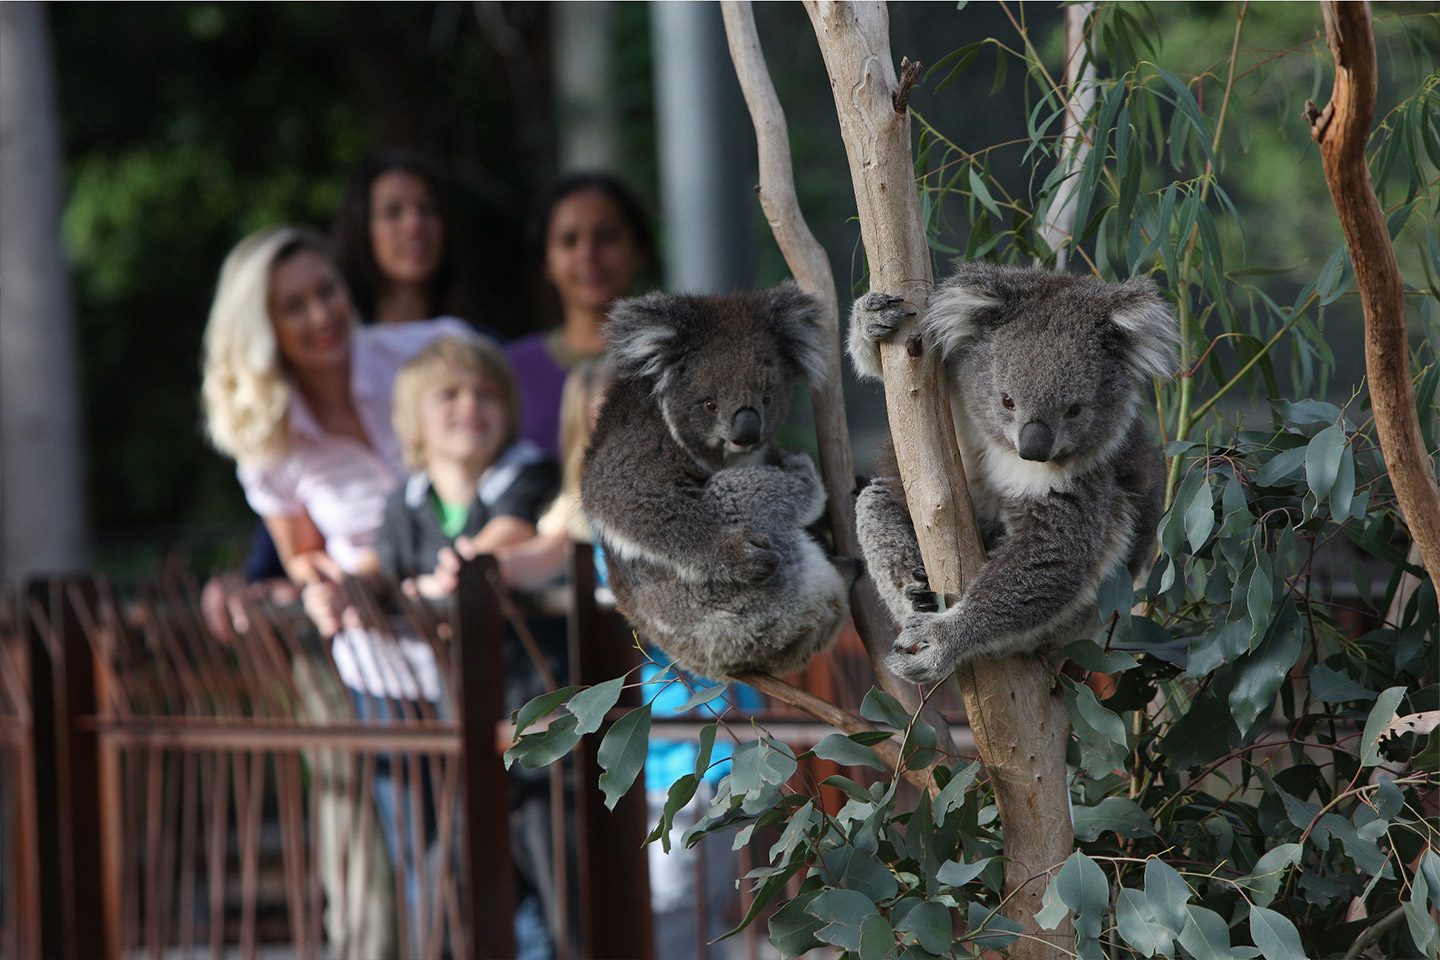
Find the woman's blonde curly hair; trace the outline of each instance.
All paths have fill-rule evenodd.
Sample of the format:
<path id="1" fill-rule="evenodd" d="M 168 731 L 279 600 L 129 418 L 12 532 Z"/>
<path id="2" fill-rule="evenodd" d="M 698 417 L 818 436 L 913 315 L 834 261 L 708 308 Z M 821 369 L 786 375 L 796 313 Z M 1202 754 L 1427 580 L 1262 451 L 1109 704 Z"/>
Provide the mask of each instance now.
<path id="1" fill-rule="evenodd" d="M 238 243 L 223 263 L 204 335 L 201 396 L 207 436 L 216 449 L 242 463 L 269 463 L 285 456 L 290 393 L 269 312 L 269 296 L 274 266 L 303 250 L 313 251 L 334 264 L 328 243 L 321 235 L 305 227 L 283 226 L 254 233 Z"/>

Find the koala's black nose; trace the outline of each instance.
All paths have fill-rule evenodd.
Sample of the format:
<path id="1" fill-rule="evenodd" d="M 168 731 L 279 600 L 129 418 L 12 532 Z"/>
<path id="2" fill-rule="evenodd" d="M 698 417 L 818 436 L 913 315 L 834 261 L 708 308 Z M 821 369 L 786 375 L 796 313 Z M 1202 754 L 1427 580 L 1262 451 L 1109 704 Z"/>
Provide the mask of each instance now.
<path id="1" fill-rule="evenodd" d="M 1053 433 L 1047 425 L 1039 421 L 1031 421 L 1020 430 L 1018 452 L 1022 459 L 1042 462 L 1049 460 L 1052 452 Z"/>
<path id="2" fill-rule="evenodd" d="M 734 445 L 743 447 L 758 443 L 761 437 L 762 422 L 760 416 L 754 408 L 742 408 L 733 416 L 729 439 Z"/>

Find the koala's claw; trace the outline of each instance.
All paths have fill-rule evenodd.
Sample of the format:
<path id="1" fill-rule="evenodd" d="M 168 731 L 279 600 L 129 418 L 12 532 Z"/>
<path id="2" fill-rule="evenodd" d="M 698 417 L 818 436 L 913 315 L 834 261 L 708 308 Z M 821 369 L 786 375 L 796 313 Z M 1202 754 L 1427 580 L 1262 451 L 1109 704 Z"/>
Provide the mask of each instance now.
<path id="1" fill-rule="evenodd" d="M 894 643 L 891 654 L 886 658 L 886 665 L 893 673 L 908 681 L 925 684 L 938 681 L 953 671 L 956 658 L 951 654 L 940 633 L 940 623 L 937 614 L 918 612 L 906 618 L 904 627 Z"/>
<path id="2" fill-rule="evenodd" d="M 889 295 L 882 292 L 873 292 L 862 298 L 860 305 L 864 314 L 861 324 L 862 331 L 867 339 L 878 342 L 886 340 L 895 334 L 904 321 L 916 315 L 914 311 L 901 310 L 897 305 L 904 302 L 904 298 Z"/>
<path id="3" fill-rule="evenodd" d="M 937 593 L 921 585 L 911 585 L 904 588 L 903 595 L 910 604 L 913 610 L 917 612 L 936 613 L 940 610 Z"/>

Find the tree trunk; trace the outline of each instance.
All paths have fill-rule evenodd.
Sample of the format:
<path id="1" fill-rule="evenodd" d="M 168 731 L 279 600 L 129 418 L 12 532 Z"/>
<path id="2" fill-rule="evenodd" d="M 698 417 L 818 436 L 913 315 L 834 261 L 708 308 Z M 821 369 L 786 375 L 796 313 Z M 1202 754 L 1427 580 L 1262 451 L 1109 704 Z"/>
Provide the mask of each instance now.
<path id="1" fill-rule="evenodd" d="M 1050 871 L 1058 867 L 1074 849 L 1067 793 L 1065 751 L 1070 727 L 1062 698 L 1045 663 L 1036 656 L 981 661 L 958 674 L 979 753 L 993 781 L 1005 836 L 1007 915 L 1023 923 L 1028 933 L 1009 950 L 1012 958 L 1061 957 L 1072 936 L 1067 926 L 1044 935 L 1034 920 Z M 934 281 L 914 181 L 907 103 L 909 84 L 918 70 L 902 61 L 905 83 L 897 82 L 890 53 L 887 11 L 880 3 L 823 3 L 805 0 L 831 82 L 853 180 L 872 289 L 902 295 L 918 313 L 925 311 Z M 888 414 L 905 490 L 932 588 L 957 597 L 983 561 L 983 549 L 975 524 L 939 364 L 912 327 L 881 348 Z"/>
<path id="2" fill-rule="evenodd" d="M 724 0 L 721 5 L 732 60 L 755 127 L 759 157 L 759 184 L 756 189 L 773 234 L 798 285 L 820 301 L 828 374 L 824 382 L 809 384 L 818 444 L 836 552 L 842 556 L 860 557 L 853 498 L 854 471 L 841 380 L 839 315 L 833 275 L 827 255 L 806 224 L 795 193 L 787 124 L 761 50 L 749 0 Z M 869 578 L 860 578 L 851 593 L 851 613 L 881 687 L 914 712 L 923 706 L 916 687 L 891 674 L 882 663 L 896 633 Z M 936 730 L 939 748 L 953 756 L 957 751 L 948 724 L 935 708 L 925 705 L 923 717 Z"/>
<path id="3" fill-rule="evenodd" d="M 76 339 L 67 274 L 60 244 L 63 168 L 46 9 L 41 3 L 0 3 L 0 193 L 5 207 L 0 225 L 0 433 L 0 580 L 77 569 L 85 559 L 87 534 Z"/>
<path id="4" fill-rule="evenodd" d="M 1322 113 L 1311 116 L 1312 135 L 1319 145 L 1325 177 L 1348 245 L 1364 312 L 1366 365 L 1378 439 L 1391 482 L 1420 556 L 1432 579 L 1440 568 L 1440 492 L 1419 426 L 1410 371 L 1403 284 L 1383 213 L 1370 178 L 1364 149 L 1373 123 L 1376 92 L 1376 59 L 1369 3 L 1325 1 L 1322 5 L 1328 42 L 1335 60 L 1336 74 L 1331 100 Z"/>

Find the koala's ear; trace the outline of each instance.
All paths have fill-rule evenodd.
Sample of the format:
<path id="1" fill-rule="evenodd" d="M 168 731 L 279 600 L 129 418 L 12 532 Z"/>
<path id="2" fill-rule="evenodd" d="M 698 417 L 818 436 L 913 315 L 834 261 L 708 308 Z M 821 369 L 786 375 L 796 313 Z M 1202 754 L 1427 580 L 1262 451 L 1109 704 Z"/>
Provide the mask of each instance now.
<path id="1" fill-rule="evenodd" d="M 765 307 L 776 336 L 781 342 L 785 353 L 796 368 L 796 374 L 810 384 L 815 385 L 827 382 L 831 373 L 820 329 L 820 305 L 813 297 L 803 292 L 794 281 L 786 281 L 764 292 Z"/>
<path id="2" fill-rule="evenodd" d="M 1166 379 L 1175 374 L 1178 361 L 1179 329 L 1170 305 L 1149 280 L 1144 278 L 1132 278 L 1118 285 L 1111 319 L 1128 337 L 1128 362 L 1139 376 Z"/>
<path id="3" fill-rule="evenodd" d="M 650 294 L 619 300 L 612 305 L 605 331 L 611 358 L 619 378 L 647 378 L 659 380 L 682 356 L 682 341 L 674 316 L 677 298 L 663 293 Z"/>
<path id="4" fill-rule="evenodd" d="M 988 263 L 963 264 L 955 275 L 939 286 L 931 297 L 927 311 L 920 321 L 920 328 L 939 349 L 943 357 L 949 357 L 969 340 L 979 335 L 984 330 L 979 321 L 984 311 L 1001 303 L 1006 291 L 997 287 L 996 270 Z"/>

